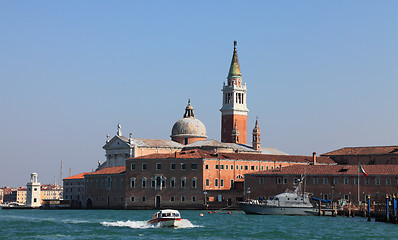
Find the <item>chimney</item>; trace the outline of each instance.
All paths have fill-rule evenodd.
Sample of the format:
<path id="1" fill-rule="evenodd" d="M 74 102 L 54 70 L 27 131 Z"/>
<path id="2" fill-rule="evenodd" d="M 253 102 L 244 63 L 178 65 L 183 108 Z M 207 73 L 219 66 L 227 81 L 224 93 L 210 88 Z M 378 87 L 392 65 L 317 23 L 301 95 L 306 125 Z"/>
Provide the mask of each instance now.
<path id="1" fill-rule="evenodd" d="M 316 165 L 316 152 L 313 152 L 313 165 Z"/>

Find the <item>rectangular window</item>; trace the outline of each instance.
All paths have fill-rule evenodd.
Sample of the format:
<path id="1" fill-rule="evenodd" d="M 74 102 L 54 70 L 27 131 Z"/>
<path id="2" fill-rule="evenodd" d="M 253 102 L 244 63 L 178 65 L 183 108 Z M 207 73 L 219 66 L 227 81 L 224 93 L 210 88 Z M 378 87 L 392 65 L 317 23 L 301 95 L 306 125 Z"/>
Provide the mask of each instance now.
<path id="1" fill-rule="evenodd" d="M 191 167 L 192 170 L 196 170 L 197 168 L 197 164 L 196 163 L 192 163 L 191 166 Z"/>
<path id="2" fill-rule="evenodd" d="M 288 183 L 288 179 L 287 178 L 283 178 L 283 184 L 287 184 Z"/>
<path id="3" fill-rule="evenodd" d="M 173 196 L 171 196 L 170 199 L 171 202 L 174 202 L 175 201 L 175 197 Z"/>
<path id="4" fill-rule="evenodd" d="M 349 183 L 349 179 L 348 178 L 344 178 L 344 185 L 348 185 Z"/>
<path id="5" fill-rule="evenodd" d="M 261 171 L 265 170 L 264 169 L 264 166 L 261 166 Z"/>
<path id="6" fill-rule="evenodd" d="M 254 166 L 251 166 L 251 170 L 254 170 L 255 169 Z"/>
<path id="7" fill-rule="evenodd" d="M 161 170 L 161 163 L 157 163 L 156 166 L 156 170 Z"/>
<path id="8" fill-rule="evenodd" d="M 232 170 L 234 169 L 234 165 L 231 164 L 230 167 L 231 171 Z"/>
<path id="9" fill-rule="evenodd" d="M 333 180 L 333 184 L 336 185 L 338 184 L 338 178 L 334 178 Z"/>
<path id="10" fill-rule="evenodd" d="M 224 185 L 224 180 L 222 179 L 220 179 L 220 186 L 223 187 Z"/>
<path id="11" fill-rule="evenodd" d="M 369 185 L 370 184 L 370 180 L 371 179 L 367 178 L 365 180 L 365 185 Z"/>
<path id="12" fill-rule="evenodd" d="M 218 179 L 215 179 L 215 187 L 218 187 Z"/>
<path id="13" fill-rule="evenodd" d="M 236 170 L 239 170 L 239 166 L 237 164 L 236 166 Z M 398 183 L 398 180 L 397 181 Z"/>
<path id="14" fill-rule="evenodd" d="M 146 200 L 146 196 L 142 196 L 142 202 L 145 202 Z"/>
<path id="15" fill-rule="evenodd" d="M 131 196 L 130 199 L 131 202 L 134 202 L 135 200 L 134 196 Z"/>
<path id="16" fill-rule="evenodd" d="M 135 163 L 132 163 L 131 166 L 131 170 L 135 170 Z"/>
<path id="17" fill-rule="evenodd" d="M 196 202 L 196 196 L 192 196 L 192 202 Z"/>
<path id="18" fill-rule="evenodd" d="M 316 185 L 318 184 L 318 178 L 313 178 L 313 184 Z"/>
<path id="19" fill-rule="evenodd" d="M 209 170 L 209 165 L 207 163 L 205 166 L 206 171 L 208 168 Z"/>
<path id="20" fill-rule="evenodd" d="M 210 183 L 209 185 L 209 179 L 206 179 L 206 187 L 209 187 Z"/>
<path id="21" fill-rule="evenodd" d="M 245 166 L 245 170 L 248 170 L 248 166 L 246 164 Z"/>
<path id="22" fill-rule="evenodd" d="M 354 178 L 354 185 L 358 185 L 358 178 Z"/>
<path id="23" fill-rule="evenodd" d="M 232 179 L 231 178 L 230 183 L 231 189 L 234 185 L 234 180 Z"/>
<path id="24" fill-rule="evenodd" d="M 277 184 L 282 184 L 282 178 L 277 178 L 276 181 L 277 179 Z"/>
<path id="25" fill-rule="evenodd" d="M 241 170 L 243 170 L 243 165 L 240 166 Z"/>
<path id="26" fill-rule="evenodd" d="M 386 185 L 389 186 L 391 185 L 391 180 L 392 179 L 388 178 L 386 180 Z"/>
<path id="27" fill-rule="evenodd" d="M 216 164 L 215 167 L 216 170 L 219 169 L 219 165 Z"/>
<path id="28" fill-rule="evenodd" d="M 328 178 L 323 178 L 323 184 L 326 185 L 328 184 Z"/>
<path id="29" fill-rule="evenodd" d="M 181 170 L 186 170 L 186 164 L 185 163 L 181 163 Z"/>
<path id="30" fill-rule="evenodd" d="M 181 196 L 181 202 L 184 202 L 185 200 L 185 196 Z"/>
<path id="31" fill-rule="evenodd" d="M 224 169 L 224 165 L 220 165 L 220 169 Z"/>
<path id="32" fill-rule="evenodd" d="M 377 178 L 375 180 L 375 185 L 380 185 L 380 180 L 381 179 Z"/>
<path id="33" fill-rule="evenodd" d="M 256 166 L 256 172 L 258 170 L 258 166 Z"/>
<path id="34" fill-rule="evenodd" d="M 229 165 L 226 164 L 225 167 L 226 170 L 228 170 Z"/>
<path id="35" fill-rule="evenodd" d="M 259 184 L 264 184 L 264 178 L 259 178 Z"/>
<path id="36" fill-rule="evenodd" d="M 142 165 L 142 170 L 146 170 L 147 169 L 147 165 L 148 164 L 144 163 Z"/>
<path id="37" fill-rule="evenodd" d="M 171 170 L 175 170 L 176 168 L 176 164 L 175 163 L 171 163 L 170 168 Z"/>

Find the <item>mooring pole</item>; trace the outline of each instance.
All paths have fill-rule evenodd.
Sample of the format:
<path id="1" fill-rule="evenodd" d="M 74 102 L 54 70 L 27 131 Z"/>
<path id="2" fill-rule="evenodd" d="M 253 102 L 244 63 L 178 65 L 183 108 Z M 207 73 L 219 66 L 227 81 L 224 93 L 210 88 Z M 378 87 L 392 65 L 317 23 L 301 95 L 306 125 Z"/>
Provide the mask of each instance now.
<path id="1" fill-rule="evenodd" d="M 389 222 L 389 197 L 387 193 L 386 196 L 386 221 Z"/>
<path id="2" fill-rule="evenodd" d="M 367 208 L 368 222 L 372 221 L 371 220 L 370 215 L 370 195 L 368 195 L 367 198 Z"/>

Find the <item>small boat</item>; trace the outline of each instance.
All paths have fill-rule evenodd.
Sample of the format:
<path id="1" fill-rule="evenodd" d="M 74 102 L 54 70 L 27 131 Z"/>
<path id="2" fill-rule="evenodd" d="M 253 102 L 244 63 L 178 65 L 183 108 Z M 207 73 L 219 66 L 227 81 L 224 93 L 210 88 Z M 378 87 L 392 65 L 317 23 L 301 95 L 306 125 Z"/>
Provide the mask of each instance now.
<path id="1" fill-rule="evenodd" d="M 294 191 L 288 190 L 273 197 L 268 200 L 250 200 L 243 202 L 237 202 L 243 211 L 247 214 L 276 215 L 316 215 L 319 213 L 319 209 L 310 202 L 310 198 L 308 193 L 301 192 L 301 187 L 303 179 L 300 180 Z"/>
<path id="2" fill-rule="evenodd" d="M 148 221 L 148 224 L 159 225 L 157 226 L 164 227 L 178 227 L 180 224 L 182 220 L 180 213 L 176 210 L 167 209 L 165 210 L 161 210 L 153 214 L 152 219 Z"/>

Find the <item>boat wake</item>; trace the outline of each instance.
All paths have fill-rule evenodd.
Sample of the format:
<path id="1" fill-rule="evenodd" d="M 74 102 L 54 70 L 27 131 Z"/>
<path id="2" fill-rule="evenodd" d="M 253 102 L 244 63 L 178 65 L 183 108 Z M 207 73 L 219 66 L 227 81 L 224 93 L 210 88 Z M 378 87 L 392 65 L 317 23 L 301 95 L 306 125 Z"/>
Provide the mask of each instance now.
<path id="1" fill-rule="evenodd" d="M 129 227 L 135 229 L 140 229 L 155 228 L 159 228 L 160 226 L 156 224 L 148 224 L 147 221 L 132 221 L 128 220 L 129 221 L 104 222 L 101 222 L 101 225 L 108 227 Z M 185 219 L 183 219 L 178 227 L 175 228 L 188 228 L 203 227 L 201 226 L 195 225 L 190 222 L 189 220 Z"/>

